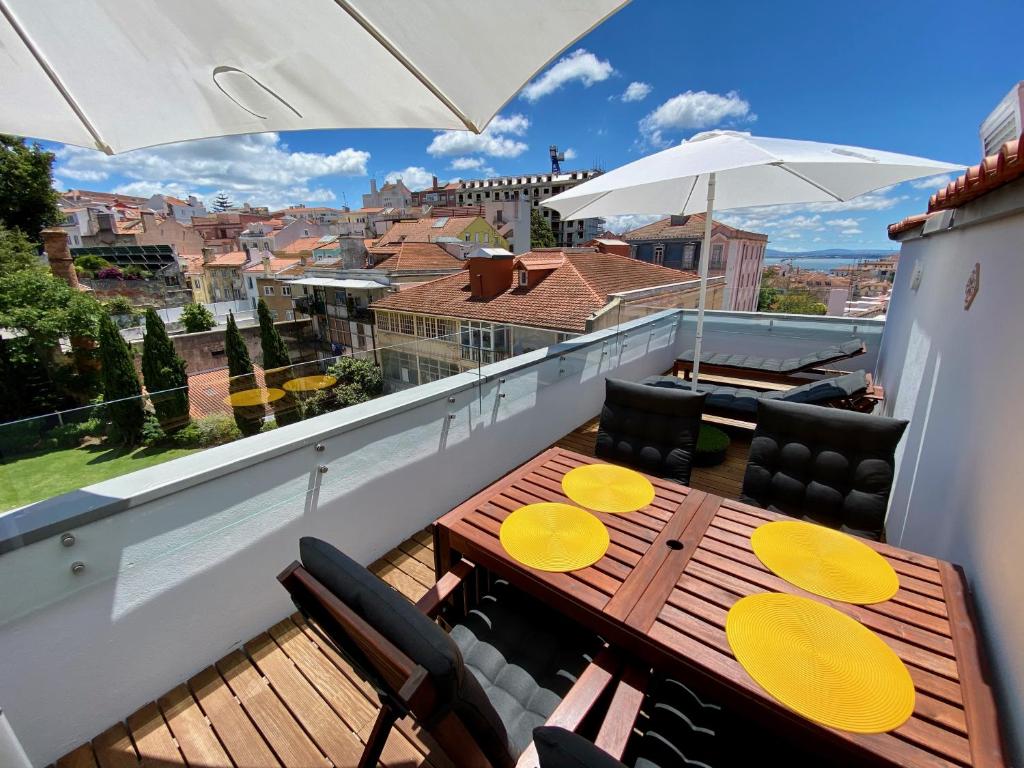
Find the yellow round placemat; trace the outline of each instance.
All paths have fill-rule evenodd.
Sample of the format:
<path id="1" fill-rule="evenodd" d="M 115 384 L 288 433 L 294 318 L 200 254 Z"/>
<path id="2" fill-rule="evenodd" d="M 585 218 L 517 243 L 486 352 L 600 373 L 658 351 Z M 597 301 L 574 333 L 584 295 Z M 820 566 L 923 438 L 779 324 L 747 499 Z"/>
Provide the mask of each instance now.
<path id="1" fill-rule="evenodd" d="M 591 565 L 603 556 L 609 545 L 609 534 L 603 523 L 593 515 L 579 508 L 559 503 L 539 503 L 525 506 L 513 511 L 502 523 L 499 534 L 501 543 L 510 556 L 522 564 L 544 571 L 561 572 L 576 570 Z"/>
<path id="2" fill-rule="evenodd" d="M 337 381 L 336 377 L 329 375 L 312 375 L 291 379 L 283 384 L 284 389 L 293 392 L 303 392 L 324 389 L 333 386 Z"/>
<path id="3" fill-rule="evenodd" d="M 751 536 L 752 549 L 765 566 L 783 579 L 813 594 L 850 603 L 867 604 L 885 601 L 892 597 L 899 588 L 898 576 L 890 565 L 876 552 L 862 542 L 844 533 L 815 524 L 799 521 L 776 521 L 759 526 Z"/>
<path id="4" fill-rule="evenodd" d="M 655 497 L 655 491 L 649 480 L 639 473 L 630 469 L 610 464 L 593 464 L 578 467 L 565 474 L 562 480 L 562 488 L 568 498 L 586 508 L 597 511 L 609 513 L 625 513 L 639 510 L 649 505 Z"/>
<path id="5" fill-rule="evenodd" d="M 742 598 L 731 607 L 726 620 L 726 634 L 734 656 L 755 681 L 781 703 L 805 717 L 826 726 L 859 733 L 879 733 L 896 729 L 909 718 L 915 707 L 914 686 L 906 667 L 888 645 L 864 626 L 833 608 L 808 598 L 776 593 L 761 593 Z"/>
<path id="6" fill-rule="evenodd" d="M 240 407 L 257 406 L 278 400 L 284 396 L 284 391 L 277 388 L 268 388 L 265 390 L 256 388 L 236 392 L 223 399 L 226 404 L 233 407 Z"/>

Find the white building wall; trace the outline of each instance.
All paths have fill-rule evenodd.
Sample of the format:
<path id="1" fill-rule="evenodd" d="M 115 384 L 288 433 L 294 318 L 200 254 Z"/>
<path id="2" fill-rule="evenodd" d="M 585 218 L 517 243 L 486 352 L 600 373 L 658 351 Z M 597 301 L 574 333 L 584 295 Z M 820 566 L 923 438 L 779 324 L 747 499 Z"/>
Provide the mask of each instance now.
<path id="1" fill-rule="evenodd" d="M 877 370 L 886 392 L 885 414 L 911 421 L 898 456 L 898 469 L 886 528 L 889 542 L 962 564 L 970 578 L 1002 701 L 1004 722 L 1012 726 L 1010 763 L 1024 764 L 1024 579 L 1020 569 L 1024 543 L 1024 514 L 1021 491 L 1024 458 L 1024 303 L 1020 300 L 1024 280 L 1024 189 L 1019 189 L 1016 215 L 903 242 Z M 980 265 L 980 289 L 969 311 L 964 310 L 965 288 L 976 263 Z M 921 270 L 918 289 L 911 287 L 918 266 Z"/>

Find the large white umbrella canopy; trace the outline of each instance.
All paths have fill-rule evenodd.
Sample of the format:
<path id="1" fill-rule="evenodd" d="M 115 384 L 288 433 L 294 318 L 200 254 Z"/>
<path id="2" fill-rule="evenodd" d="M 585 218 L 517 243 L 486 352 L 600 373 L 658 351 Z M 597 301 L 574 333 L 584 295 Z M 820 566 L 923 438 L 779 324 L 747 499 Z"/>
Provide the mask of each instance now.
<path id="1" fill-rule="evenodd" d="M 702 338 L 713 215 L 715 210 L 777 205 L 848 201 L 860 195 L 904 181 L 960 169 L 958 165 L 912 156 L 851 146 L 796 140 L 759 137 L 736 131 L 711 131 L 699 134 L 681 144 L 616 169 L 559 194 L 541 203 L 557 211 L 564 220 L 630 214 L 706 214 L 703 244 L 699 263 L 701 281 L 692 380 L 697 381 Z"/>
<path id="2" fill-rule="evenodd" d="M 474 0 L 305 0 L 283 3 L 278 0 L 200 0 L 111 2 L 104 0 L 0 0 L 0 131 L 116 152 L 184 140 L 256 132 L 338 128 L 417 128 L 482 130 L 507 101 L 556 55 L 626 4 L 626 0 L 520 0 L 499 10 L 493 3 Z"/>

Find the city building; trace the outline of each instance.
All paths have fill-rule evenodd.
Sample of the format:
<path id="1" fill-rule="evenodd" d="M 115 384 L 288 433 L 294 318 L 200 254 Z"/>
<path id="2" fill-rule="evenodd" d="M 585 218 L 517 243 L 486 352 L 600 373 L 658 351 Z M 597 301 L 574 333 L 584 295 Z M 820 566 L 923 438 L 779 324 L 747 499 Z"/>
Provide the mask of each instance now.
<path id="1" fill-rule="evenodd" d="M 193 228 L 202 237 L 205 246 L 213 248 L 215 252 L 222 253 L 241 249 L 240 234 L 252 223 L 266 220 L 268 216 L 250 212 L 225 211 L 212 213 L 202 216 L 193 216 L 192 221 Z"/>
<path id="2" fill-rule="evenodd" d="M 404 242 L 435 242 L 439 240 L 455 238 L 472 246 L 492 246 L 506 248 L 509 243 L 483 217 L 477 216 L 462 217 L 432 216 L 415 219 L 405 219 L 397 221 L 375 242 L 374 248 L 397 246 Z"/>
<path id="3" fill-rule="evenodd" d="M 499 249 L 482 249 L 469 255 L 460 272 L 390 294 L 372 306 L 386 385 L 395 391 L 564 341 L 565 339 L 619 322 L 623 312 L 643 314 L 653 307 L 694 307 L 698 301 L 699 277 L 591 248 L 581 249 L 540 249 L 517 256 Z M 716 278 L 709 283 L 708 307 L 721 307 L 722 278 Z"/>
<path id="4" fill-rule="evenodd" d="M 372 359 L 377 363 L 374 321 L 371 305 L 389 293 L 391 287 L 383 273 L 360 270 L 332 269 L 318 265 L 308 269 L 304 275 L 291 281 L 293 308 L 296 318 L 308 317 L 312 319 L 314 338 L 318 341 L 317 356 L 323 358 L 351 355 Z"/>
<path id="5" fill-rule="evenodd" d="M 308 261 L 306 257 L 283 257 L 275 255 L 264 254 L 259 261 L 246 267 L 244 271 L 246 290 L 253 308 L 256 309 L 260 299 L 264 300 L 274 320 L 295 320 L 292 292 L 293 288 L 292 281 L 302 276 L 305 272 Z"/>
<path id="6" fill-rule="evenodd" d="M 252 222 L 240 233 L 238 238 L 242 250 L 268 251 L 277 253 L 301 238 L 317 238 L 332 234 L 329 225 L 313 223 L 300 219 L 285 217 Z"/>
<path id="7" fill-rule="evenodd" d="M 147 199 L 140 207 L 151 210 L 160 215 L 174 218 L 178 222 L 185 225 L 191 225 L 193 216 L 204 216 L 207 212 L 204 204 L 193 195 L 189 195 L 186 201 L 169 195 L 157 194 Z"/>
<path id="8" fill-rule="evenodd" d="M 248 251 L 235 251 L 219 254 L 215 254 L 208 248 L 202 251 L 202 292 L 210 302 L 245 299 L 248 297 L 247 283 L 244 279 L 244 271 L 252 262 Z"/>
<path id="9" fill-rule="evenodd" d="M 201 235 L 189 224 L 183 224 L 171 216 L 161 216 L 145 209 L 131 211 L 132 215 L 121 215 L 114 209 L 105 213 L 91 208 L 83 215 L 88 217 L 87 225 L 89 233 L 80 236 L 81 247 L 112 246 L 146 246 L 167 245 L 172 247 L 179 253 L 198 253 L 205 244 Z"/>
<path id="10" fill-rule="evenodd" d="M 330 207 L 297 205 L 271 213 L 274 218 L 284 218 L 289 217 L 303 220 L 309 223 L 322 224 L 332 224 L 341 220 L 343 211 Z"/>
<path id="11" fill-rule="evenodd" d="M 433 175 L 431 187 L 411 193 L 411 206 L 439 206 L 452 207 L 459 205 L 458 198 L 459 182 L 450 182 L 442 185 L 438 183 L 437 177 Z"/>
<path id="12" fill-rule="evenodd" d="M 603 220 L 596 218 L 567 221 L 562 221 L 556 211 L 541 207 L 540 203 L 552 196 L 566 190 L 600 174 L 599 169 L 540 174 L 507 176 L 460 182 L 457 199 L 459 205 L 484 205 L 488 210 L 488 220 L 494 222 L 498 209 L 504 209 L 501 204 L 510 203 L 521 198 L 529 201 L 551 225 L 557 245 L 568 247 L 577 246 L 598 236 L 605 226 Z M 514 214 L 504 210 L 504 220 L 509 221 L 514 220 Z"/>
<path id="13" fill-rule="evenodd" d="M 391 282 L 402 284 L 425 282 L 449 274 L 461 271 L 464 267 L 463 246 L 458 242 L 450 243 L 431 243 L 406 241 L 398 244 L 374 248 L 368 255 L 367 268 L 385 273 Z"/>
<path id="14" fill-rule="evenodd" d="M 766 246 L 768 241 L 767 235 L 740 230 L 717 221 L 713 223 L 710 261 L 707 274 L 725 277 L 725 293 L 722 308 L 735 311 L 756 311 Z M 632 257 L 650 263 L 687 271 L 699 271 L 705 219 L 703 213 L 687 216 L 671 216 L 626 233 L 620 239 L 630 244 Z"/>
<path id="15" fill-rule="evenodd" d="M 378 190 L 376 179 L 370 179 L 370 193 L 362 195 L 362 208 L 398 208 L 402 209 L 409 208 L 412 204 L 412 193 L 399 178 L 392 182 L 387 182 Z"/>
<path id="16" fill-rule="evenodd" d="M 137 208 L 145 205 L 151 198 L 116 193 L 77 189 L 70 189 L 60 194 L 61 201 L 70 203 L 74 205 L 81 205 L 87 203 L 95 203 L 107 205 L 118 203 L 135 206 Z"/>

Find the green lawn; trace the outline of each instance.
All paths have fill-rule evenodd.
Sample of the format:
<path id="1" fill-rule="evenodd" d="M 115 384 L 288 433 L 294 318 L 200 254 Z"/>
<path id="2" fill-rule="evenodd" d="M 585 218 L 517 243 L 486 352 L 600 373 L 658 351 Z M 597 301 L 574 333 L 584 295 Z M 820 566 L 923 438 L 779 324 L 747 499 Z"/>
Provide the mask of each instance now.
<path id="1" fill-rule="evenodd" d="M 138 448 L 130 451 L 120 447 L 111 448 L 104 445 L 91 445 L 77 448 L 31 454 L 0 464 L 0 512 L 141 469 L 192 453 L 198 449 L 184 448 Z"/>

